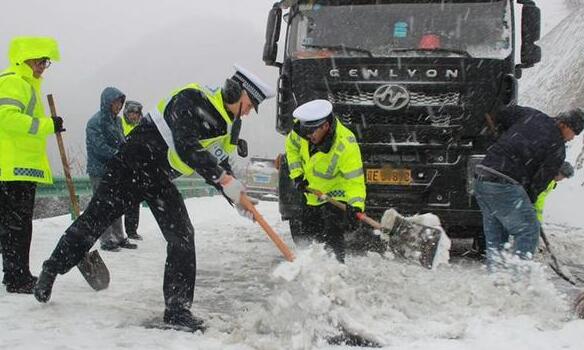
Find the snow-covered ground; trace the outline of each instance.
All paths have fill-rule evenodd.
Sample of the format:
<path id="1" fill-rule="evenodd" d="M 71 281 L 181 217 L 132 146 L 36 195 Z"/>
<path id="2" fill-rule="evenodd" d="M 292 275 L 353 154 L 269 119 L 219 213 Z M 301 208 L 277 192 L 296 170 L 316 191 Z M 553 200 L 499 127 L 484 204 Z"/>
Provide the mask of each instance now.
<path id="1" fill-rule="evenodd" d="M 196 230 L 198 272 L 193 312 L 207 320 L 211 328 L 203 335 L 143 328 L 140 324 L 162 314 L 163 309 L 162 280 L 165 252 L 165 243 L 149 210 L 142 210 L 140 231 L 145 237 L 136 251 L 101 252 L 113 275 L 110 288 L 101 292 L 91 290 L 76 270 L 57 279 L 51 301 L 47 304 L 38 304 L 32 296 L 8 294 L 0 287 L 0 349 L 277 349 L 346 349 L 350 347 L 328 345 L 325 340 L 337 334 L 337 325 L 382 344 L 385 349 L 479 349 L 517 350 L 582 349 L 584 320 L 575 320 L 569 300 L 550 280 L 551 272 L 537 262 L 521 267 L 527 277 L 518 280 L 513 274 L 487 275 L 480 262 L 462 259 L 433 272 L 388 256 L 373 254 L 348 257 L 346 266 L 340 265 L 316 246 L 297 252 L 298 259 L 293 263 L 286 262 L 258 226 L 241 218 L 219 197 L 187 199 L 187 205 Z M 70 221 L 68 216 L 35 221 L 31 261 L 33 273 L 38 273 L 43 260 L 48 256 Z M 584 231 L 555 224 L 546 226 L 559 256 L 573 263 L 583 264 Z M 258 209 L 292 247 L 287 224 L 279 219 L 276 202 L 260 202 Z"/>

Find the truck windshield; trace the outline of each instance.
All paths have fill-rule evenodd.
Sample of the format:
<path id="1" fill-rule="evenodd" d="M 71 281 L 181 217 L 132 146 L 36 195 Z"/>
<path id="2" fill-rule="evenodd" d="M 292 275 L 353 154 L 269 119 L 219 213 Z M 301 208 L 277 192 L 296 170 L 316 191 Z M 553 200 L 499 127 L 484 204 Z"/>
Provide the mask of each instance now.
<path id="1" fill-rule="evenodd" d="M 347 1 L 335 1 L 331 0 L 302 3 L 290 13 L 290 32 L 288 54 L 294 58 L 343 57 L 370 56 L 379 57 L 410 57 L 414 56 L 463 57 L 504 59 L 512 53 L 512 19 L 509 1 L 464 1 L 409 2 L 361 1 L 354 5 Z"/>

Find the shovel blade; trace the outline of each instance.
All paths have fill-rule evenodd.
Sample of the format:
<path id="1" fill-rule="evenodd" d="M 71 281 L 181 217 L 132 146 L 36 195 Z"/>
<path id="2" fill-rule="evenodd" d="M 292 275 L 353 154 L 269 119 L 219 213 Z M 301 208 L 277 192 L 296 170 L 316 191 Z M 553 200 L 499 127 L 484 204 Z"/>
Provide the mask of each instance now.
<path id="1" fill-rule="evenodd" d="M 86 254 L 85 256 L 77 266 L 82 275 L 88 283 L 94 290 L 99 291 L 108 288 L 110 281 L 110 274 L 108 269 L 97 249 Z"/>
<path id="2" fill-rule="evenodd" d="M 441 230 L 437 228 L 413 222 L 403 217 L 393 209 L 390 209 L 385 212 L 381 222 L 382 232 L 388 242 L 389 247 L 393 252 L 406 259 L 418 261 L 423 266 L 429 269 L 433 269 L 440 241 L 443 234 Z"/>

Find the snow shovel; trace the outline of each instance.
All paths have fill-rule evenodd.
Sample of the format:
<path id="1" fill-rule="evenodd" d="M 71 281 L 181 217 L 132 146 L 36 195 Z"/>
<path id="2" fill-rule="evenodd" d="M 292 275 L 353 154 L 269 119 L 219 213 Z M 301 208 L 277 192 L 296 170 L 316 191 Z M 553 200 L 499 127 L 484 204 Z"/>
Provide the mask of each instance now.
<path id="1" fill-rule="evenodd" d="M 369 217 L 364 213 L 357 213 L 357 219 L 364 222 L 375 229 L 381 231 L 383 240 L 388 241 L 390 249 L 406 259 L 413 259 L 418 260 L 421 265 L 429 269 L 433 268 L 438 248 L 442 233 L 439 229 L 432 227 L 412 222 L 406 219 L 393 209 L 385 211 L 383 224 Z M 307 191 L 317 196 L 321 200 L 327 202 L 344 211 L 346 210 L 346 205 L 319 191 L 308 188 Z"/>
<path id="2" fill-rule="evenodd" d="M 283 240 L 281 238 L 265 220 L 255 207 L 248 197 L 244 194 L 242 194 L 241 203 L 246 209 L 252 213 L 255 220 L 264 230 L 269 237 L 287 260 L 291 262 L 296 258 Z"/>
<path id="3" fill-rule="evenodd" d="M 108 269 L 98 251 L 88 252 L 77 266 L 82 275 L 88 283 L 94 290 L 99 291 L 105 289 L 109 286 L 110 278 L 110 274 Z M 70 199 L 73 215 L 76 219 L 80 214 L 80 209 L 73 182 L 61 132 L 56 132 L 57 142 L 62 163 L 65 177 Z M 53 97 L 50 93 L 47 97 L 52 117 L 57 116 L 55 104 Z"/>

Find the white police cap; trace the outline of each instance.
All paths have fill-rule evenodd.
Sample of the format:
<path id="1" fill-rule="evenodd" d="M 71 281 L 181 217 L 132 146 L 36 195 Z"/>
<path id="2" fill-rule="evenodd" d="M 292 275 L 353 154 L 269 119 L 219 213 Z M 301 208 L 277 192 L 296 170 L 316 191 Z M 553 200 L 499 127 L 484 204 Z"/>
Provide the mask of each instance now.
<path id="1" fill-rule="evenodd" d="M 296 108 L 293 112 L 293 116 L 300 122 L 302 126 L 311 127 L 315 127 L 323 124 L 332 113 L 333 107 L 331 103 L 327 100 L 322 99 L 318 99 L 303 104 Z"/>
<path id="2" fill-rule="evenodd" d="M 257 76 L 251 72 L 244 68 L 234 63 L 234 68 L 236 71 L 232 79 L 240 83 L 242 87 L 246 90 L 253 104 L 257 113 L 258 105 L 265 100 L 275 96 L 275 89 L 263 81 Z"/>

